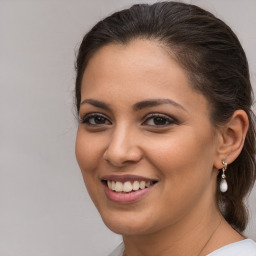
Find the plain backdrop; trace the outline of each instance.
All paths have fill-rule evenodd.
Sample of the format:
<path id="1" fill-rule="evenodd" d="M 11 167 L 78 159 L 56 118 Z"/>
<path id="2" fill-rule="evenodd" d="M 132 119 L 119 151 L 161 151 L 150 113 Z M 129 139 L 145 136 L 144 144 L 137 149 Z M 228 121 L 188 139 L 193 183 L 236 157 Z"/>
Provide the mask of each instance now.
<path id="1" fill-rule="evenodd" d="M 73 101 L 73 91 L 75 80 L 74 63 L 77 50 L 84 34 L 98 20 L 115 11 L 129 6 L 133 3 L 151 3 L 155 1 L 109 0 L 0 0 L 0 127 L 0 256 L 105 256 L 121 241 L 121 237 L 108 230 L 102 222 L 86 191 L 81 174 L 75 159 L 74 147 L 77 123 Z M 201 1 L 183 1 L 199 5 L 209 10 L 229 24 L 238 35 L 247 54 L 250 66 L 252 81 L 254 88 L 256 83 L 256 15 L 256 0 L 203 0 Z M 256 193 L 255 188 L 249 199 L 251 219 L 246 234 L 256 240 Z"/>

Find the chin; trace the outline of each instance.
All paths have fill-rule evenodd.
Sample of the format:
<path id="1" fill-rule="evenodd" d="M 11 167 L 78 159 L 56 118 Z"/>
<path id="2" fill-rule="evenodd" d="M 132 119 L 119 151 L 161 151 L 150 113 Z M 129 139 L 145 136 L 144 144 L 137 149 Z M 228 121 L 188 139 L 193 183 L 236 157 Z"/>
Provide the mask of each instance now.
<path id="1" fill-rule="evenodd" d="M 142 214 L 144 213 L 138 214 L 134 213 L 122 212 L 118 212 L 120 213 L 112 214 L 101 214 L 103 221 L 108 228 L 115 233 L 123 235 L 139 235 L 146 234 L 150 233 L 152 227 L 149 226 L 150 221 Z"/>
<path id="2" fill-rule="evenodd" d="M 103 220 L 107 227 L 113 232 L 117 234 L 124 235 L 140 235 L 145 234 L 147 233 L 144 226 L 139 225 L 133 223 L 131 226 L 131 223 L 123 223 L 125 222 L 119 223 L 115 222 L 115 223 L 108 222 Z"/>

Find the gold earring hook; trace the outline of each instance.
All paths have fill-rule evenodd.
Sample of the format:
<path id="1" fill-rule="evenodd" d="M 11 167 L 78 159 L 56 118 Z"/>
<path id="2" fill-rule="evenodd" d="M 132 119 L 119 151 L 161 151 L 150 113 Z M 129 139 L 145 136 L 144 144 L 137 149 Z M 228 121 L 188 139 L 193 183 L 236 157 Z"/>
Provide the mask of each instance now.
<path id="1" fill-rule="evenodd" d="M 223 159 L 222 163 L 223 165 L 222 172 L 223 172 L 222 176 L 223 180 L 225 177 L 226 179 L 225 172 L 227 168 L 227 164 Z"/>

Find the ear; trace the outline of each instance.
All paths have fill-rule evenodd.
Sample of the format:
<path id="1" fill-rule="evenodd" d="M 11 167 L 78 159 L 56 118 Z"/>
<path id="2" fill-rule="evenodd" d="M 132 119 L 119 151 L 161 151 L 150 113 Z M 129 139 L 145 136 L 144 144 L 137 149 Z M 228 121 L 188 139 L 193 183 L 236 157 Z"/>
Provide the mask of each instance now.
<path id="1" fill-rule="evenodd" d="M 225 125 L 220 127 L 218 131 L 218 138 L 219 138 L 217 146 L 217 151 L 216 158 L 214 162 L 214 167 L 220 170 L 223 166 L 222 162 L 223 160 L 229 164 L 233 162 L 239 155 L 243 147 L 245 139 L 249 124 L 248 117 L 245 111 L 241 110 L 236 110 L 233 114 L 231 118 Z"/>

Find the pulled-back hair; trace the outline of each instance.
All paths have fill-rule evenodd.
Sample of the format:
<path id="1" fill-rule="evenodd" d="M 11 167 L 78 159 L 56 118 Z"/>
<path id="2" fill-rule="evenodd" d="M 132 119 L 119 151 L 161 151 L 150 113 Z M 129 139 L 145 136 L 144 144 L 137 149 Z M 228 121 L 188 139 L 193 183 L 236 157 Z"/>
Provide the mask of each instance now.
<path id="1" fill-rule="evenodd" d="M 78 53 L 76 65 L 77 74 L 76 81 L 76 106 L 79 113 L 81 97 L 81 82 L 84 71 L 89 60 L 97 50 L 110 43 L 128 44 L 133 39 L 141 38 L 160 42 L 180 65 L 184 68 L 194 89 L 203 94 L 211 105 L 211 114 L 210 118 L 213 125 L 217 127 L 228 122 L 236 110 L 241 109 L 247 113 L 249 120 L 249 128 L 242 151 L 235 161 L 230 164 L 226 173 L 229 188 L 226 193 L 222 193 L 217 189 L 216 199 L 225 218 L 237 231 L 242 232 L 246 227 L 248 218 L 244 200 L 254 183 L 256 178 L 255 163 L 255 117 L 251 109 L 253 101 L 253 93 L 250 81 L 247 59 L 244 51 L 238 39 L 229 26 L 210 13 L 196 6 L 177 2 L 159 2 L 152 5 L 144 4 L 135 5 L 130 8 L 115 13 L 96 24 L 84 37 Z M 221 178 L 221 172 L 216 179 L 218 188 Z"/>

